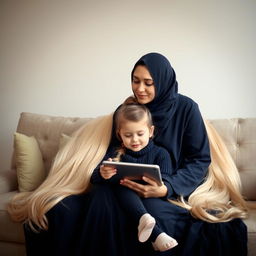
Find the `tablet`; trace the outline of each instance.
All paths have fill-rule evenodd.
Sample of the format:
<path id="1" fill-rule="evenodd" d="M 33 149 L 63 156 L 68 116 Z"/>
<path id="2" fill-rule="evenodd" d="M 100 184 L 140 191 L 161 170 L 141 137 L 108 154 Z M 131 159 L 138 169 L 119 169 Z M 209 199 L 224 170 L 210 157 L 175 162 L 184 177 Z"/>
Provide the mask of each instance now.
<path id="1" fill-rule="evenodd" d="M 103 161 L 103 165 L 113 166 L 113 167 L 117 169 L 118 174 L 119 174 L 124 178 L 130 179 L 133 180 L 141 180 L 143 175 L 144 176 L 145 176 L 152 179 L 156 181 L 159 186 L 163 185 L 162 184 L 162 180 L 160 171 L 160 167 L 158 165 L 146 164 L 142 164 L 126 162 Z"/>

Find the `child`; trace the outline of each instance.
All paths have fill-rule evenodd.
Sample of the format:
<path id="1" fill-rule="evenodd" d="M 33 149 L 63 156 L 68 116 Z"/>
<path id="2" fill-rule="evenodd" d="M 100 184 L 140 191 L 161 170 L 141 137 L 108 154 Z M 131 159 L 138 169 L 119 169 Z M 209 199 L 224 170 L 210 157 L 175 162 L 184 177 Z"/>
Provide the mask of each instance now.
<path id="1" fill-rule="evenodd" d="M 104 159 L 112 160 L 110 156 L 114 157 L 113 161 L 133 162 L 151 164 L 159 164 L 163 180 L 168 182 L 168 177 L 170 177 L 171 165 L 170 154 L 163 148 L 156 146 L 151 139 L 153 135 L 154 129 L 150 112 L 144 105 L 136 104 L 124 104 L 115 112 L 114 121 L 116 136 L 122 143 L 122 147 L 117 150 L 115 149 L 110 149 Z M 145 207 L 141 198 L 132 190 L 126 187 L 119 185 L 115 186 L 116 194 L 123 208 L 134 220 L 138 222 L 138 238 L 140 242 L 146 242 L 152 233 L 152 239 L 156 238 L 155 242 L 152 243 L 155 250 L 165 251 L 170 249 L 177 245 L 177 241 L 163 232 L 157 224 L 154 217 L 151 216 L 149 206 Z M 91 179 L 92 183 L 109 182 L 112 184 L 122 184 L 122 179 L 118 174 L 117 170 L 112 167 L 100 165 L 100 168 L 96 169 L 93 174 Z"/>

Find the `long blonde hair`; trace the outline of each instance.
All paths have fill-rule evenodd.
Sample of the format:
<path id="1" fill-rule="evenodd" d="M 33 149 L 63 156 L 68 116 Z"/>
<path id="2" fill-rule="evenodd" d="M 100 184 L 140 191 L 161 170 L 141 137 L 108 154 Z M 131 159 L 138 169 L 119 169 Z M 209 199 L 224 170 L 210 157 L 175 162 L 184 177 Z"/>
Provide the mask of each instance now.
<path id="1" fill-rule="evenodd" d="M 45 213 L 64 198 L 70 195 L 84 193 L 89 190 L 90 179 L 92 172 L 104 156 L 110 142 L 112 129 L 112 115 L 108 115 L 94 120 L 87 123 L 76 132 L 72 138 L 62 150 L 57 154 L 49 175 L 46 179 L 35 191 L 31 192 L 20 193 L 16 195 L 8 206 L 8 210 L 13 219 L 20 222 L 23 221 L 28 222 L 33 229 L 35 224 L 38 228 L 48 229 L 48 222 Z M 238 171 L 229 153 L 220 137 L 212 126 L 206 121 L 206 127 L 210 142 L 212 162 L 209 168 L 209 173 L 205 182 L 194 191 L 189 197 L 187 202 L 183 199 L 171 202 L 189 210 L 194 217 L 209 222 L 223 222 L 228 221 L 234 218 L 245 218 L 247 211 L 245 202 L 240 192 L 241 185 Z M 218 215 L 213 215 L 208 211 L 213 210 L 218 211 Z"/>
<path id="2" fill-rule="evenodd" d="M 44 182 L 33 192 L 26 192 L 17 194 L 12 200 L 7 208 L 13 220 L 19 222 L 24 221 L 29 223 L 32 229 L 34 229 L 34 225 L 43 229 L 48 229 L 48 222 L 45 213 L 64 198 L 70 195 L 85 193 L 89 188 L 91 174 L 106 153 L 106 151 L 110 142 L 112 127 L 112 122 L 113 114 L 97 118 L 96 118 L 88 122 L 74 133 L 63 149 L 58 152 L 56 156 L 48 176 Z"/>
<path id="3" fill-rule="evenodd" d="M 211 165 L 210 163 L 208 174 L 204 183 L 197 188 L 189 197 L 187 203 L 182 196 L 178 201 L 170 200 L 170 202 L 180 206 L 189 210 L 192 215 L 196 218 L 198 218 L 208 222 L 226 222 L 236 218 L 246 218 L 248 210 L 244 199 L 241 193 L 241 182 L 238 170 L 226 146 L 217 132 L 208 120 L 205 123 L 210 145 L 211 159 Z"/>

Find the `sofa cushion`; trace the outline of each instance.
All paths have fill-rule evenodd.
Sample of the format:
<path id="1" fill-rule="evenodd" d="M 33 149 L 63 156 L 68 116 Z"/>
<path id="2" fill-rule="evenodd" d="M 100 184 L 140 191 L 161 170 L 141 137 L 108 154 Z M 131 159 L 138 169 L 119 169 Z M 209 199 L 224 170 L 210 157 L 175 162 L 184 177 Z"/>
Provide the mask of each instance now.
<path id="1" fill-rule="evenodd" d="M 209 120 L 216 129 L 222 138 L 228 149 L 231 155 L 234 160 L 240 175 L 242 184 L 242 193 L 247 200 L 256 200 L 256 191 L 255 187 L 256 181 L 256 159 L 255 155 L 256 149 L 256 118 L 236 118 L 232 119 L 221 119 Z"/>
<path id="2" fill-rule="evenodd" d="M 41 153 L 37 141 L 34 136 L 30 137 L 20 133 L 14 133 L 14 141 L 15 149 L 14 149 L 17 168 L 18 187 L 20 192 L 32 191 L 38 187 L 42 182 L 45 178 L 46 175 L 44 166 Z"/>
<path id="3" fill-rule="evenodd" d="M 10 191 L 17 190 L 18 186 L 17 181 L 17 174 L 16 170 L 12 169 L 10 170 L 8 170 L 0 171 L 0 194 L 3 193 L 9 192 Z"/>
<path id="4" fill-rule="evenodd" d="M 256 255 L 256 217 L 256 202 L 254 201 L 248 201 L 248 205 L 250 209 L 248 218 L 244 220 L 245 224 L 247 225 L 248 233 L 248 255 L 252 256 Z"/>
<path id="5" fill-rule="evenodd" d="M 24 134 L 28 136 L 34 136 L 38 142 L 42 155 L 45 168 L 47 174 L 49 170 L 53 160 L 56 154 L 59 149 L 59 143 L 61 134 L 63 133 L 67 135 L 70 135 L 76 130 L 92 118 L 82 118 L 70 117 L 52 116 L 32 113 L 22 112 L 20 116 L 19 122 L 17 128 L 17 132 Z M 13 159 L 12 164 L 12 168 L 16 169 L 15 157 Z"/>
<path id="6" fill-rule="evenodd" d="M 1 194 L 0 199 L 0 241 L 19 243 L 23 243 L 25 242 L 23 228 L 22 224 L 17 222 L 13 222 L 10 217 L 6 209 L 7 204 L 9 203 L 11 199 L 18 191 L 11 191 L 13 192 L 5 193 Z M 1 250 L 0 253 L 1 255 Z"/>
<path id="7" fill-rule="evenodd" d="M 63 148 L 67 143 L 70 139 L 72 137 L 62 133 L 60 138 L 59 145 L 59 150 Z"/>

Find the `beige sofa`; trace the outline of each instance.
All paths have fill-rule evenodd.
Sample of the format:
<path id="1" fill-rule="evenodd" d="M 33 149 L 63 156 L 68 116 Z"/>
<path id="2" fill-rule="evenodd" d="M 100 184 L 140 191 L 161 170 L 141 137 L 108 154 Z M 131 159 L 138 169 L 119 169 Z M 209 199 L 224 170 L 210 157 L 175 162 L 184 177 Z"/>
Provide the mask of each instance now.
<path id="1" fill-rule="evenodd" d="M 237 119 L 228 119 L 210 120 L 224 140 L 234 159 L 240 173 L 242 182 L 243 195 L 247 198 L 250 206 L 250 217 L 244 221 L 248 227 L 248 248 L 250 256 L 256 255 L 256 118 L 247 118 L 245 119 L 239 118 Z M 54 156 L 58 150 L 60 137 L 62 133 L 69 135 L 80 126 L 89 120 L 89 118 L 80 118 L 58 117 L 29 113 L 21 113 L 17 128 L 17 132 L 36 137 L 41 151 L 46 171 L 48 171 Z M 11 221 L 6 211 L 6 205 L 10 198 L 17 193 L 18 184 L 17 186 L 16 164 L 13 157 L 12 165 L 10 170 L 1 170 L 0 175 L 0 255 L 3 256 L 25 255 L 24 237 L 23 232 L 22 225 Z"/>

